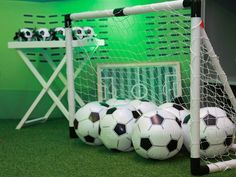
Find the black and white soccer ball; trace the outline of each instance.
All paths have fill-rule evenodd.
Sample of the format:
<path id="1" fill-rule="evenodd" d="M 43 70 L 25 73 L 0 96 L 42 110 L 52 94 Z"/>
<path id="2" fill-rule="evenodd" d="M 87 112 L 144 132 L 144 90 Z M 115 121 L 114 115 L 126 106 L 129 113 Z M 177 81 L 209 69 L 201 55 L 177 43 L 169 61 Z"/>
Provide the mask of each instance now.
<path id="1" fill-rule="evenodd" d="M 99 138 L 99 128 L 100 120 L 106 113 L 108 106 L 107 104 L 98 102 L 91 102 L 80 108 L 76 113 L 74 122 L 74 126 L 76 134 L 78 135 L 81 140 L 87 144 L 92 145 L 101 145 L 102 143 L 100 139 Z"/>
<path id="2" fill-rule="evenodd" d="M 49 41 L 51 38 L 50 34 L 49 29 L 45 28 L 40 28 L 36 30 L 36 34 L 35 35 L 38 41 Z"/>
<path id="3" fill-rule="evenodd" d="M 143 114 L 157 109 L 158 107 L 155 103 L 145 100 L 133 100 L 129 102 L 128 105 L 130 105 L 136 109 L 141 115 Z"/>
<path id="4" fill-rule="evenodd" d="M 65 28 L 62 27 L 58 27 L 54 29 L 55 35 L 58 40 L 65 40 Z"/>
<path id="5" fill-rule="evenodd" d="M 165 103 L 159 106 L 159 107 L 164 109 L 174 114 L 180 121 L 181 123 L 183 119 L 190 113 L 189 110 L 188 110 L 182 106 L 178 104 L 174 103 Z"/>
<path id="6" fill-rule="evenodd" d="M 170 158 L 177 154 L 180 150 L 183 144 L 183 140 L 182 131 L 177 119 L 174 115 L 167 111 L 157 108 L 159 109 L 144 114 L 139 118 L 134 127 L 132 135 L 132 139 L 134 148 L 137 153 L 141 156 L 145 158 L 155 159 L 162 160 Z"/>
<path id="7" fill-rule="evenodd" d="M 73 39 L 76 40 L 80 40 L 84 38 L 86 36 L 84 32 L 83 28 L 79 27 L 73 27 L 72 29 Z"/>
<path id="8" fill-rule="evenodd" d="M 21 29 L 17 32 L 15 33 L 14 40 L 21 41 L 32 41 L 33 33 L 30 29 L 24 28 Z"/>
<path id="9" fill-rule="evenodd" d="M 93 28 L 91 27 L 83 27 L 83 32 L 84 30 L 85 37 L 87 37 L 92 38 L 90 37 L 95 37 L 96 35 Z"/>
<path id="10" fill-rule="evenodd" d="M 26 39 L 27 41 L 31 41 L 33 36 L 33 33 L 30 29 L 24 28 L 20 30 L 20 33 L 23 33 L 23 35 Z"/>
<path id="11" fill-rule="evenodd" d="M 200 109 L 200 154 L 202 157 L 213 158 L 224 154 L 228 152 L 231 147 L 235 137 L 235 125 L 234 123 L 226 113 L 225 111 L 220 108 L 216 107 L 206 107 Z M 182 125 L 183 134 L 184 138 L 184 144 L 186 148 L 190 151 L 190 139 L 191 139 L 190 135 L 191 119 L 190 115 L 187 115 L 184 119 Z"/>
<path id="12" fill-rule="evenodd" d="M 107 110 L 106 114 L 100 121 L 100 137 L 104 145 L 109 149 L 117 151 L 121 151 L 125 152 L 133 150 L 132 142 L 131 139 L 131 135 L 135 121 L 132 110 L 124 106 L 119 106 L 115 107 L 112 107 Z"/>

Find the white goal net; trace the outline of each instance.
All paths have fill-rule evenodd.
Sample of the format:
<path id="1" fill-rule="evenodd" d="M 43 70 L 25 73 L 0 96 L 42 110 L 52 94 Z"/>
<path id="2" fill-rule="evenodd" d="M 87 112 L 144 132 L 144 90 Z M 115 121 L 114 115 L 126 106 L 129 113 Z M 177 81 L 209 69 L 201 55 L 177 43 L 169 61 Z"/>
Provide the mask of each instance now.
<path id="1" fill-rule="evenodd" d="M 233 94 L 229 86 L 225 72 L 222 69 L 220 65 L 220 60 L 216 54 L 204 29 L 205 28 L 201 28 L 201 54 L 200 77 L 200 108 L 209 108 L 207 111 L 207 116 L 201 115 L 200 111 L 200 116 L 206 125 L 201 125 L 200 138 L 200 148 L 201 156 L 202 160 L 208 164 L 214 163 L 213 167 L 214 166 L 219 169 L 224 170 L 230 169 L 233 167 L 227 163 L 227 161 L 236 159 L 235 142 L 235 134 L 236 112 L 235 96 Z M 210 108 L 218 108 L 218 110 L 211 111 Z M 209 134 L 213 134 L 212 138 Z M 218 162 L 223 162 L 221 163 L 217 163 Z"/>
<path id="2" fill-rule="evenodd" d="M 85 103 L 97 100 L 102 101 L 112 98 L 133 99 L 144 99 L 154 102 L 158 105 L 168 102 L 176 102 L 183 105 L 188 109 L 192 108 L 190 95 L 191 69 L 198 66 L 191 65 L 191 53 L 197 52 L 191 48 L 191 29 L 196 28 L 191 25 L 191 9 L 174 10 L 169 8 L 160 12 L 148 13 L 140 15 L 133 15 L 121 17 L 83 19 L 73 23 L 73 26 L 86 27 L 91 27 L 94 31 L 96 35 L 81 39 L 95 41 L 93 46 L 84 46 L 74 49 L 74 59 L 75 81 L 76 96 Z M 200 139 L 200 150 L 201 158 L 205 164 L 215 164 L 209 166 L 211 171 L 225 170 L 235 165 L 224 161 L 235 159 L 235 119 L 236 115 L 235 111 L 236 105 L 235 98 L 231 91 L 225 74 L 221 68 L 213 49 L 203 27 L 201 27 L 200 80 L 200 101 L 200 108 L 205 108 L 200 111 L 201 122 Z M 227 117 L 230 123 L 221 122 Z M 211 139 L 209 134 L 214 134 L 215 138 Z M 189 135 L 192 128 L 189 124 Z M 82 104 L 77 104 L 78 109 Z M 104 41 L 99 43 L 96 40 Z"/>
<path id="3" fill-rule="evenodd" d="M 80 70 L 80 74 L 76 78 L 75 82 L 77 92 L 86 103 L 95 100 L 107 100 L 111 98 L 144 99 L 156 102 L 158 105 L 166 102 L 170 102 L 176 97 L 183 96 L 187 99 L 189 99 L 190 52 L 189 48 L 190 44 L 190 10 L 181 10 L 179 11 L 168 11 L 164 12 L 115 18 L 111 18 L 85 19 L 74 24 L 77 26 L 89 26 L 93 28 L 96 34 L 96 38 L 104 40 L 105 45 L 96 47 L 92 50 L 85 47 L 76 53 L 74 57 L 74 62 L 75 70 Z"/>

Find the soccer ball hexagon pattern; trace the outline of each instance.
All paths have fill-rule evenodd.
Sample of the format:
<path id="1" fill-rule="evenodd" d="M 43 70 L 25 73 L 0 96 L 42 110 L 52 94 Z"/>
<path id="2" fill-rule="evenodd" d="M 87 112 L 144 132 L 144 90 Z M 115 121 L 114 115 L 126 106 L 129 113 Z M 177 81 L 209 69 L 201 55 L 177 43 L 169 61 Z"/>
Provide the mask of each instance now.
<path id="1" fill-rule="evenodd" d="M 200 152 L 201 156 L 209 158 L 213 158 L 217 156 L 222 155 L 228 152 L 233 142 L 235 131 L 235 125 L 232 121 L 229 116 L 227 116 L 226 112 L 220 108 L 216 107 L 206 107 L 200 109 Z M 187 149 L 190 150 L 190 125 L 191 127 L 190 115 L 188 115 L 184 118 L 182 126 L 184 139 L 184 144 Z"/>
<path id="2" fill-rule="evenodd" d="M 155 110 L 158 108 L 157 105 L 152 102 L 151 102 L 144 100 L 133 100 L 128 104 L 131 106 L 135 108 L 141 115 L 148 112 Z"/>
<path id="3" fill-rule="evenodd" d="M 159 107 L 164 109 L 174 114 L 180 121 L 181 123 L 182 121 L 189 113 L 189 111 L 187 109 L 180 105 L 173 103 L 165 103 L 159 106 Z"/>
<path id="4" fill-rule="evenodd" d="M 175 115 L 169 112 L 162 109 L 156 109 L 156 110 L 143 114 L 138 120 L 134 127 L 132 135 L 132 139 L 135 150 L 138 154 L 145 158 L 148 158 L 162 160 L 167 159 L 177 154 L 180 150 L 183 144 L 183 138 L 181 128 L 177 121 Z"/>
<path id="5" fill-rule="evenodd" d="M 79 27 L 74 27 L 72 28 L 73 34 L 74 39 L 80 39 L 80 40 L 84 38 L 85 36 L 85 34 L 83 28 Z"/>
<path id="6" fill-rule="evenodd" d="M 65 40 L 65 28 L 61 27 L 58 27 L 54 29 L 55 32 L 58 39 L 59 40 Z"/>
<path id="7" fill-rule="evenodd" d="M 41 41 L 46 41 L 50 40 L 50 34 L 48 29 L 46 28 L 39 28 L 39 30 L 38 28 L 36 32 L 37 34 L 38 40 Z"/>
<path id="8" fill-rule="evenodd" d="M 98 145 L 102 144 L 101 140 L 99 138 L 99 127 L 100 119 L 106 114 L 107 108 L 105 104 L 97 102 L 91 102 L 80 108 L 77 112 L 75 116 L 74 125 L 75 131 L 81 140 L 86 143 L 92 145 Z"/>
<path id="9" fill-rule="evenodd" d="M 92 37 L 96 36 L 96 35 L 92 27 L 83 27 L 83 31 L 84 31 L 86 37 Z"/>
<path id="10" fill-rule="evenodd" d="M 21 32 L 23 36 L 27 41 L 31 41 L 33 36 L 33 32 L 29 29 L 25 28 L 21 29 L 20 30 L 20 34 Z"/>
<path id="11" fill-rule="evenodd" d="M 124 106 L 118 106 L 116 107 L 112 107 L 107 110 L 106 114 L 100 121 L 100 137 L 103 143 L 108 149 L 122 151 L 129 151 L 133 150 L 133 148 L 131 138 L 131 134 L 135 120 L 132 113 L 132 110 L 131 110 Z"/>

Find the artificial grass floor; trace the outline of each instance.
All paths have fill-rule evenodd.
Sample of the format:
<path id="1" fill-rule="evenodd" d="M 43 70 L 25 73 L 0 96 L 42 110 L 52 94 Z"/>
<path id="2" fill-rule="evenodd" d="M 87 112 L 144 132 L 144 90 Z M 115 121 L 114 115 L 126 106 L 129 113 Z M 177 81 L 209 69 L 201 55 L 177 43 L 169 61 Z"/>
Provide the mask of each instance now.
<path id="1" fill-rule="evenodd" d="M 68 124 L 66 119 L 57 119 L 46 122 L 46 123 L 24 128 L 20 130 L 14 130 L 19 120 L 0 120 L 0 177 L 185 177 L 190 176 L 189 161 L 188 154 L 182 152 L 169 160 L 161 161 L 150 160 L 144 159 L 136 154 L 135 152 L 123 153 L 112 152 L 108 150 L 103 146 L 90 146 L 83 143 L 78 139 L 69 139 L 68 132 Z M 236 175 L 236 168 L 234 170 L 207 175 L 210 177 L 230 176 L 231 177 Z"/>

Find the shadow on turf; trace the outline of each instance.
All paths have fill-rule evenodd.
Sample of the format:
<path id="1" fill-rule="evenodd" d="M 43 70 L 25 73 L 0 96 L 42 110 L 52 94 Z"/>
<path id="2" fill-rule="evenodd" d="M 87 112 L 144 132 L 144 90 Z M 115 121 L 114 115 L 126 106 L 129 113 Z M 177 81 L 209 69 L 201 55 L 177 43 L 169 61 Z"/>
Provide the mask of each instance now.
<path id="1" fill-rule="evenodd" d="M 99 155 L 116 156 L 127 156 L 136 163 L 139 163 L 147 165 L 149 164 L 152 165 L 157 163 L 160 164 L 164 165 L 167 164 L 174 164 L 172 165 L 178 164 L 183 162 L 184 159 L 185 163 L 187 161 L 189 161 L 189 154 L 185 147 L 183 146 L 179 153 L 177 154 L 173 157 L 169 159 L 165 160 L 147 159 L 144 158 L 139 155 L 134 151 L 128 152 L 123 152 L 116 150 L 112 150 L 108 149 L 103 145 L 97 146 L 93 146 L 86 144 L 79 139 L 75 139 L 74 142 L 74 146 L 77 148 L 82 149 L 88 151 L 96 151 L 94 152 L 101 154 Z"/>
<path id="2" fill-rule="evenodd" d="M 150 159 L 152 158 L 147 159 L 142 157 L 137 154 L 134 157 L 133 155 L 133 160 L 139 163 L 145 163 L 143 164 L 152 163 L 150 164 L 157 163 L 166 163 L 170 164 L 171 163 L 175 164 L 180 162 L 184 160 L 182 159 L 186 160 L 189 159 L 189 155 L 187 151 L 185 149 L 181 149 L 181 151 L 177 154 L 171 158 L 169 159 L 164 160 Z"/>
<path id="3" fill-rule="evenodd" d="M 145 164 L 150 163 L 150 164 L 157 163 L 170 163 L 170 162 L 174 164 L 178 162 L 178 163 L 184 160 L 188 160 L 189 158 L 189 154 L 185 147 L 183 146 L 179 153 L 177 154 L 173 157 L 169 159 L 165 160 L 147 159 L 144 158 L 139 155 L 134 151 L 127 152 L 123 152 L 113 149 L 107 149 L 104 145 L 96 146 L 92 146 L 84 143 L 80 140 L 79 140 L 75 143 L 81 148 L 83 148 L 89 150 L 96 150 L 96 152 L 101 154 L 108 155 L 116 156 L 121 155 L 127 155 L 131 156 L 131 158 L 135 161 L 140 163 L 140 162 Z"/>

